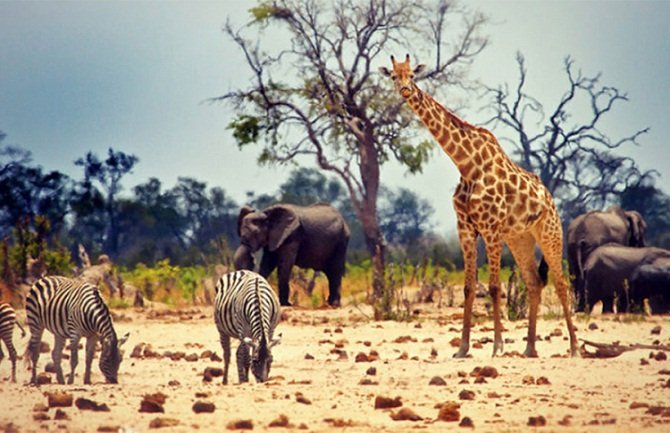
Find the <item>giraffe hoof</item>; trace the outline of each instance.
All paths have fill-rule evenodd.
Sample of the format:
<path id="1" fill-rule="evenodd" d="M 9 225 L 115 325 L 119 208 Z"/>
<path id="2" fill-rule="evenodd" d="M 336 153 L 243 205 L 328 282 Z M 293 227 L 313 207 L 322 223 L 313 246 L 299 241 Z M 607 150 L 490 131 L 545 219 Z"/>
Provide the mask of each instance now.
<path id="1" fill-rule="evenodd" d="M 454 354 L 453 357 L 454 358 L 467 358 L 468 356 L 468 350 L 460 350 Z"/>
<path id="2" fill-rule="evenodd" d="M 533 350 L 526 349 L 525 353 L 524 351 L 524 356 L 527 358 L 538 358 L 538 354 L 536 350 L 532 349 Z"/>

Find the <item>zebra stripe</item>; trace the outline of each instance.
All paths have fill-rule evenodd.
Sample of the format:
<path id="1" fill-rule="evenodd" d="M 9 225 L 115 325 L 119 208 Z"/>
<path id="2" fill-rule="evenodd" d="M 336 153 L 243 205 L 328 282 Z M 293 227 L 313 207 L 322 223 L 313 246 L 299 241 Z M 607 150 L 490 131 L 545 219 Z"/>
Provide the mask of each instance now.
<path id="1" fill-rule="evenodd" d="M 117 376 L 121 358 L 119 347 L 128 336 L 119 341 L 113 326 L 109 310 L 103 300 L 97 287 L 82 280 L 56 276 L 48 276 L 40 279 L 33 284 L 26 300 L 26 308 L 27 322 L 32 336 L 26 351 L 32 362 L 32 373 L 31 384 L 36 382 L 37 363 L 39 356 L 39 345 L 45 328 L 54 334 L 54 347 L 52 353 L 52 358 L 55 365 L 58 383 L 65 383 L 60 362 L 66 339 L 70 339 L 71 356 L 70 360 L 71 368 L 68 383 L 73 384 L 75 369 L 78 363 L 78 345 L 80 338 L 87 337 L 84 383 L 90 385 L 91 366 L 97 340 L 102 339 L 102 349 L 99 366 L 108 383 L 118 383 Z"/>
<path id="2" fill-rule="evenodd" d="M 216 292 L 214 317 L 224 354 L 224 366 L 223 383 L 226 385 L 230 361 L 230 337 L 241 340 L 236 354 L 239 382 L 247 382 L 250 367 L 257 381 L 262 382 L 267 381 L 272 361 L 271 348 L 279 342 L 280 337 L 275 338 L 273 334 L 279 319 L 279 302 L 276 294 L 268 282 L 261 276 L 254 272 L 243 270 L 223 275 L 216 284 Z M 248 351 L 251 347 L 251 357 Z"/>
<path id="3" fill-rule="evenodd" d="M 10 360 L 12 364 L 11 377 L 11 382 L 16 382 L 16 365 L 17 353 L 12 341 L 13 337 L 14 326 L 15 324 L 21 329 L 23 338 L 25 336 L 25 332 L 16 319 L 16 313 L 10 304 L 6 303 L 0 303 L 0 340 L 4 341 L 7 348 Z M 2 346 L 0 343 L 0 363 L 4 357 L 4 354 L 2 350 Z"/>

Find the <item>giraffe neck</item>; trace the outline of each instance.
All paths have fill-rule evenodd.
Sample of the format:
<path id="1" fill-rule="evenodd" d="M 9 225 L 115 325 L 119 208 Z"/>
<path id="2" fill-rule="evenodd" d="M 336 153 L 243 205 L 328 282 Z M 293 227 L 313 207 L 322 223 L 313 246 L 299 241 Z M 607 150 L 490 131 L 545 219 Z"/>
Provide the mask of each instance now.
<path id="1" fill-rule="evenodd" d="M 468 179 L 482 175 L 482 170 L 478 168 L 482 166 L 484 162 L 493 159 L 499 154 L 506 158 L 495 138 L 488 130 L 469 124 L 447 110 L 430 95 L 421 90 L 416 84 L 412 83 L 412 93 L 406 99 L 409 105 L 457 167 L 463 178 Z"/>

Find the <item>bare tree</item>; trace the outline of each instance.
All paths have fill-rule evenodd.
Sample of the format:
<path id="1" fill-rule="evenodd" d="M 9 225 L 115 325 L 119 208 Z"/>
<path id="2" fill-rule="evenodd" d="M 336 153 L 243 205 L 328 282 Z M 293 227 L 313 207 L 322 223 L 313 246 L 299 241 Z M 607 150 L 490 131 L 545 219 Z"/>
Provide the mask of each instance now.
<path id="1" fill-rule="evenodd" d="M 575 72 L 574 61 L 569 57 L 564 60 L 564 67 L 568 80 L 568 89 L 560 98 L 555 108 L 546 114 L 543 104 L 525 92 L 527 73 L 524 57 L 521 53 L 517 53 L 519 80 L 515 88 L 511 89 L 506 85 L 495 88 L 485 87 L 492 99 L 494 115 L 487 123 L 501 126 L 512 134 L 500 139 L 511 143 L 518 163 L 528 170 L 538 174 L 556 200 L 565 218 L 569 219 L 589 209 L 600 208 L 611 202 L 627 188 L 641 184 L 656 173 L 652 171 L 641 172 L 632 158 L 615 155 L 612 151 L 627 145 L 639 145 L 638 138 L 648 132 L 649 128 L 640 129 L 630 135 L 616 140 L 612 139 L 604 132 L 603 119 L 619 102 L 628 101 L 627 95 L 616 88 L 600 84 L 600 73 L 592 77 L 583 75 L 581 70 Z"/>
<path id="2" fill-rule="evenodd" d="M 433 146 L 431 141 L 419 141 L 416 128 L 409 128 L 418 120 L 405 108 L 403 103 L 375 73 L 380 61 L 387 62 L 389 54 L 410 52 L 425 60 L 432 59 L 430 69 L 423 78 L 427 88 L 445 87 L 461 83 L 473 59 L 488 43 L 479 31 L 487 20 L 480 14 L 471 12 L 449 1 L 430 2 L 403 0 L 341 0 L 333 3 L 310 0 L 280 0 L 273 2 L 264 2 L 251 10 L 255 20 L 239 29 L 234 29 L 229 21 L 224 30 L 241 49 L 252 72 L 252 82 L 248 88 L 235 90 L 213 100 L 231 101 L 239 114 L 230 125 L 240 146 L 259 142 L 264 145 L 258 159 L 260 163 L 285 163 L 302 156 L 312 157 L 321 169 L 334 173 L 344 182 L 364 232 L 367 247 L 374 265 L 373 293 L 378 300 L 383 296 L 384 247 L 379 225 L 377 205 L 381 165 L 392 159 L 404 164 L 411 173 L 420 172 Z M 265 33 L 268 26 L 279 26 L 290 38 L 281 48 L 276 47 L 279 34 L 275 28 Z"/>

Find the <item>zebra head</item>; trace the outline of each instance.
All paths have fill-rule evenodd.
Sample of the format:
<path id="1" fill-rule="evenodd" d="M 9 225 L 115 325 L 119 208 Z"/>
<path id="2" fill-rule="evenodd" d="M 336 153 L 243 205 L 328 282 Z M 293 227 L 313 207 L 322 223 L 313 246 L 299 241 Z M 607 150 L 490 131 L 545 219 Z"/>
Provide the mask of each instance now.
<path id="1" fill-rule="evenodd" d="M 107 383 L 114 384 L 118 384 L 118 372 L 122 358 L 122 352 L 120 348 L 127 340 L 130 334 L 126 333 L 121 339 L 111 338 L 104 338 L 102 344 L 102 352 L 100 358 L 99 366 L 101 371 L 105 377 Z"/>
<path id="2" fill-rule="evenodd" d="M 252 341 L 250 338 L 245 338 L 243 342 L 252 348 L 251 363 L 251 369 L 254 376 L 259 383 L 265 382 L 268 379 L 273 359 L 271 352 L 272 347 L 273 347 L 280 343 L 281 339 L 281 334 L 272 339 L 268 345 L 264 338 L 260 343 Z"/>

